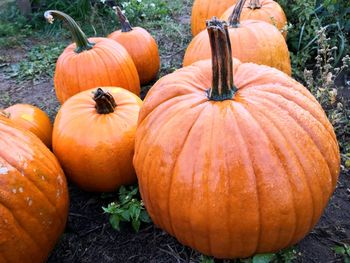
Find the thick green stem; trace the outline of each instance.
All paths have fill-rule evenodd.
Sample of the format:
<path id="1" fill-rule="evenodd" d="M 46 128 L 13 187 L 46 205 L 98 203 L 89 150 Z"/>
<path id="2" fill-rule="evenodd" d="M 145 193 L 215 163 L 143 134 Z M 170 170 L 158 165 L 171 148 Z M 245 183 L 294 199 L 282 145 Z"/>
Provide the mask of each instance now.
<path id="1" fill-rule="evenodd" d="M 123 13 L 121 9 L 117 6 L 116 9 L 116 14 L 118 17 L 121 24 L 122 29 L 120 30 L 123 32 L 129 32 L 133 30 L 133 29 L 130 24 L 127 18 Z"/>
<path id="2" fill-rule="evenodd" d="M 117 105 L 112 95 L 108 92 L 103 91 L 101 88 L 99 88 L 94 92 L 94 96 L 93 98 L 96 103 L 95 107 L 98 114 L 106 114 L 113 113 Z"/>
<path id="3" fill-rule="evenodd" d="M 73 18 L 66 14 L 62 12 L 55 10 L 49 10 L 44 13 L 44 16 L 49 23 L 53 23 L 54 19 L 54 18 L 58 18 L 66 22 L 71 33 L 74 41 L 76 44 L 76 48 L 75 52 L 78 53 L 83 52 L 83 51 L 92 49 L 94 45 L 94 43 L 89 42 L 86 36 L 79 26 L 74 20 Z"/>
<path id="4" fill-rule="evenodd" d="M 232 57 L 231 45 L 229 37 L 228 26 L 225 21 L 220 21 L 215 17 L 208 21 L 207 22 L 207 30 L 209 35 L 212 55 L 212 70 L 213 74 L 212 83 L 212 87 L 209 91 L 208 96 L 210 100 L 217 101 L 222 101 L 232 99 L 237 90 L 234 84 L 233 78 Z"/>
<path id="5" fill-rule="evenodd" d="M 253 9 L 260 9 L 262 6 L 260 2 L 260 0 L 250 0 L 250 2 L 248 6 L 248 8 L 255 10 Z"/>
<path id="6" fill-rule="evenodd" d="M 238 27 L 239 27 L 240 21 L 241 12 L 242 12 L 244 5 L 246 0 L 239 0 L 239 1 L 235 6 L 232 13 L 229 18 L 229 22 L 230 26 L 235 28 Z"/>

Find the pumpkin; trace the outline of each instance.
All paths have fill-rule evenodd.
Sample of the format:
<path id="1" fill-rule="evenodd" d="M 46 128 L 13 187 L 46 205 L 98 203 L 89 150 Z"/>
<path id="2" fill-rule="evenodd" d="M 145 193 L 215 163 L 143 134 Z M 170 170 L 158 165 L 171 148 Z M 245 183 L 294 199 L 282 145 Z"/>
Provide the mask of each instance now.
<path id="1" fill-rule="evenodd" d="M 62 170 L 56 158 L 42 142 L 32 133 L 22 128 L 12 121 L 0 116 L 0 262 L 27 263 L 41 263 L 46 262 L 48 256 L 64 229 L 68 213 L 68 195 L 66 181 Z"/>
<path id="2" fill-rule="evenodd" d="M 222 15 L 225 10 L 236 3 L 238 1 L 236 0 L 195 0 L 193 4 L 192 10 L 191 21 L 191 25 L 192 35 L 195 36 L 199 33 L 206 28 L 206 21 L 214 16 L 219 17 Z"/>
<path id="3" fill-rule="evenodd" d="M 195 63 L 162 78 L 149 91 L 141 108 L 136 135 L 134 163 L 143 201 L 154 223 L 178 239 L 181 243 L 218 258 L 245 258 L 257 253 L 274 252 L 294 244 L 303 238 L 319 220 L 336 185 L 340 168 L 338 143 L 332 127 L 319 103 L 306 88 L 285 74 L 271 67 L 249 63 L 232 62 L 227 25 L 223 22 L 213 19 L 208 25 L 213 58 Z"/>
<path id="4" fill-rule="evenodd" d="M 246 20 L 261 20 L 276 26 L 280 31 L 283 35 L 286 40 L 287 34 L 286 26 L 287 24 L 287 19 L 285 14 L 281 6 L 276 2 L 272 0 L 248 0 L 243 8 L 241 15 L 241 21 Z M 233 5 L 222 14 L 221 19 L 224 20 L 229 20 L 235 6 Z"/>
<path id="5" fill-rule="evenodd" d="M 50 148 L 51 146 L 52 130 L 52 126 L 49 118 L 47 114 L 43 111 L 37 107 L 27 104 L 16 104 L 9 107 L 2 111 L 2 115 L 3 114 L 23 128 L 28 130 L 36 135 L 40 139 L 43 141 L 46 146 Z"/>
<path id="6" fill-rule="evenodd" d="M 262 21 L 254 20 L 247 20 L 240 22 L 240 16 L 245 0 L 240 0 L 234 10 L 230 21 L 229 34 L 232 46 L 233 46 L 233 56 L 243 62 L 252 62 L 257 64 L 261 64 L 277 68 L 289 75 L 291 75 L 291 66 L 288 48 L 284 38 L 275 26 Z M 183 65 L 186 66 L 203 59 L 210 59 L 211 55 L 210 43 L 208 35 L 206 31 L 202 31 L 190 43 L 185 53 Z"/>
<path id="7" fill-rule="evenodd" d="M 128 52 L 132 58 L 136 66 L 140 79 L 141 85 L 147 84 L 154 79 L 155 79 L 159 71 L 160 65 L 160 60 L 157 43 L 148 31 L 147 31 L 141 27 L 136 27 L 132 28 L 128 20 L 119 7 L 117 7 L 116 12 L 119 18 L 122 28 L 122 29 L 112 33 L 107 37 L 116 41 L 124 47 Z"/>
<path id="8" fill-rule="evenodd" d="M 120 185 L 130 184 L 136 181 L 136 177 L 132 162 L 134 150 L 134 143 L 136 127 L 139 111 L 142 101 L 135 95 L 128 91 L 121 88 L 106 87 L 102 89 L 99 87 L 93 95 L 93 90 L 84 91 L 68 99 L 59 111 L 54 123 L 53 136 L 53 150 L 60 162 L 67 176 L 81 188 L 88 191 L 101 192 L 115 191 Z"/>
<path id="9" fill-rule="evenodd" d="M 57 98 L 61 103 L 65 102 L 68 98 L 81 91 L 102 86 L 119 86 L 132 92 L 138 96 L 140 93 L 140 83 L 136 67 L 132 59 L 124 47 L 112 40 L 107 38 L 87 38 L 75 21 L 69 16 L 62 12 L 54 10 L 45 11 L 45 17 L 51 24 L 55 16 L 56 17 L 65 21 L 72 34 L 75 43 L 68 46 L 60 56 L 57 62 L 54 77 L 54 82 Z"/>

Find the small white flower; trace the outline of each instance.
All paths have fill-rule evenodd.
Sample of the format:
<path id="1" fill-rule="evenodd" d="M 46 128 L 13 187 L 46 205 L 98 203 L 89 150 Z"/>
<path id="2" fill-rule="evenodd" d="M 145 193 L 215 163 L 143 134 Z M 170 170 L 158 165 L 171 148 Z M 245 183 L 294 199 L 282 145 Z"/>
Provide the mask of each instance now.
<path id="1" fill-rule="evenodd" d="M 101 3 L 105 4 L 106 0 L 100 0 Z"/>
<path id="2" fill-rule="evenodd" d="M 150 7 L 155 8 L 155 4 L 154 3 L 150 3 Z"/>

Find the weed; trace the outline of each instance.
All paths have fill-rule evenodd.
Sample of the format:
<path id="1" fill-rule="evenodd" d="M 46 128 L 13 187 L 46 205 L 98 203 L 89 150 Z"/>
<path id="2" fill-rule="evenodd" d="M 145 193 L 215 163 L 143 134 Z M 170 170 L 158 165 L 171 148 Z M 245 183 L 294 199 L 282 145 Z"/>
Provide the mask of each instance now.
<path id="1" fill-rule="evenodd" d="M 350 263 L 350 245 L 345 244 L 342 246 L 337 246 L 333 248 L 335 249 L 333 249 L 336 254 L 342 257 L 344 263 Z"/>
<path id="2" fill-rule="evenodd" d="M 12 65 L 12 77 L 17 77 L 18 80 L 36 80 L 43 77 L 53 77 L 55 68 L 55 64 L 59 56 L 62 52 L 64 48 L 63 44 L 58 45 L 55 43 L 48 45 L 41 45 L 33 47 L 28 53 L 24 61 L 22 61 L 18 64 Z"/>
<path id="3" fill-rule="evenodd" d="M 139 229 L 142 222 L 146 223 L 150 223 L 151 221 L 144 207 L 143 201 L 139 199 L 138 187 L 129 187 L 127 188 L 123 186 L 119 190 L 119 201 L 110 203 L 107 207 L 103 207 L 104 212 L 110 215 L 109 220 L 113 228 L 119 231 L 120 229 L 120 222 L 131 222 L 133 228 L 137 233 Z"/>
<path id="4" fill-rule="evenodd" d="M 350 10 L 347 5 L 347 1 L 339 0 L 328 0 L 324 1 L 316 0 L 277 0 L 284 9 L 291 27 L 288 31 L 288 46 L 291 53 L 294 77 L 299 80 L 303 80 L 303 71 L 305 67 L 311 68 L 316 62 L 314 59 L 317 54 L 317 38 L 316 34 L 320 27 L 325 28 L 327 34 L 331 39 L 331 45 L 339 48 L 335 51 L 334 62 L 335 65 L 341 61 L 342 57 L 350 53 L 349 39 L 350 29 Z"/>
<path id="5" fill-rule="evenodd" d="M 32 33 L 32 29 L 31 25 L 27 24 L 26 18 L 20 15 L 19 10 L 13 5 L 7 5 L 7 8 L 1 8 L 0 13 L 0 47 L 6 47 L 4 48 L 20 45 L 23 40 Z"/>
<path id="6" fill-rule="evenodd" d="M 350 58 L 348 55 L 342 58 L 342 62 L 340 67 L 333 67 L 335 52 L 338 47 L 331 47 L 330 38 L 327 38 L 326 33 L 326 29 L 322 28 L 317 33 L 317 41 L 318 49 L 317 47 L 316 65 L 314 66 L 314 70 L 304 70 L 304 78 L 306 85 L 311 91 L 321 104 L 324 109 L 336 132 L 340 147 L 342 160 L 342 169 L 345 171 L 349 171 L 350 165 L 350 109 L 347 101 L 343 97 L 339 96 L 339 89 L 335 85 L 335 81 L 339 75 L 349 69 L 350 65 Z"/>

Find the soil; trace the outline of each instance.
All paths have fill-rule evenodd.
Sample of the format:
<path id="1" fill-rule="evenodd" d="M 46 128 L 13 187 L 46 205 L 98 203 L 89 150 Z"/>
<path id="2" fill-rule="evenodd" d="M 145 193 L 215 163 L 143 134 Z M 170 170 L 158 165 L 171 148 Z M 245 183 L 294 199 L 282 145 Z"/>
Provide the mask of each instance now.
<path id="1" fill-rule="evenodd" d="M 70 208 L 68 220 L 65 231 L 48 259 L 48 263 L 68 262 L 101 263 L 116 262 L 200 262 L 200 254 L 180 244 L 171 236 L 151 224 L 143 224 L 138 234 L 128 225 L 123 225 L 120 232 L 113 230 L 108 221 L 108 216 L 104 214 L 101 207 L 106 205 L 117 197 L 102 198 L 101 194 L 93 194 L 82 191 L 69 182 Z M 310 234 L 295 247 L 297 254 L 296 262 L 342 262 L 342 259 L 335 255 L 333 248 L 343 244 L 350 244 L 350 174 L 341 174 L 337 188 L 325 212 L 320 221 Z M 5 108 L 15 103 L 28 103 L 38 106 L 47 112 L 53 120 L 59 106 L 55 94 L 52 80 L 46 77 L 35 82 L 29 81 L 17 81 L 13 78 L 9 78 L 9 65 L 17 63 L 25 56 L 25 51 L 21 49 L 0 49 L 0 108 Z M 179 66 L 184 50 L 167 54 L 162 54 L 163 67 L 167 69 L 168 65 Z M 189 17 L 182 17 L 178 22 L 188 21 Z M 144 96 L 149 86 L 143 89 Z"/>

